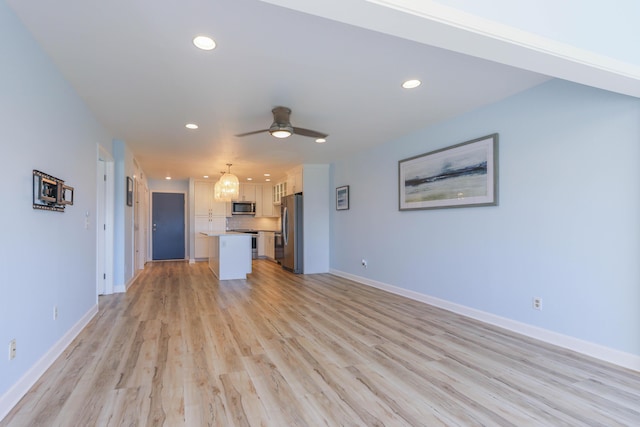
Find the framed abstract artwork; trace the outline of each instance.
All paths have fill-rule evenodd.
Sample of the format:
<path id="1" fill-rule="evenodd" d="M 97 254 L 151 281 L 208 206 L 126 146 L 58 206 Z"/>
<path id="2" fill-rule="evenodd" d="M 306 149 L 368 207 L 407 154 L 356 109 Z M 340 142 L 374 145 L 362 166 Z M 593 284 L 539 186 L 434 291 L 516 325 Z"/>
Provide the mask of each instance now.
<path id="1" fill-rule="evenodd" d="M 480 206 L 494 206 L 498 204 L 498 133 L 486 136 L 423 154 L 402 160 L 398 162 L 399 202 L 399 210 L 431 209 Z"/>

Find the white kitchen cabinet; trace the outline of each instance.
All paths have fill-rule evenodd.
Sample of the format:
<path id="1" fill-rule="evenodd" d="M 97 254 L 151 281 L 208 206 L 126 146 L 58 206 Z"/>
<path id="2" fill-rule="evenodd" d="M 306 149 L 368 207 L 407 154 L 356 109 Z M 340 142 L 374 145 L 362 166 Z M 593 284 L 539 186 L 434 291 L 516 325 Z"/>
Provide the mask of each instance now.
<path id="1" fill-rule="evenodd" d="M 196 181 L 194 184 L 194 214 L 196 217 L 201 216 L 208 216 L 210 211 L 210 207 L 211 182 L 200 182 Z"/>
<path id="2" fill-rule="evenodd" d="M 256 184 L 240 183 L 239 190 L 239 194 L 238 201 L 245 201 L 256 202 Z"/>
<path id="3" fill-rule="evenodd" d="M 273 187 L 269 184 L 265 184 L 261 185 L 256 185 L 256 217 L 277 217 L 279 213 L 279 209 L 275 209 L 272 201 L 273 199 L 272 192 L 273 194 Z"/>
<path id="4" fill-rule="evenodd" d="M 254 200 L 256 204 L 255 205 L 256 210 L 255 217 L 261 217 L 266 216 L 262 213 L 264 212 L 263 206 L 264 202 L 263 197 L 263 185 L 261 184 L 255 184 L 255 198 Z"/>
<path id="5" fill-rule="evenodd" d="M 224 233 L 212 233 L 208 236 L 205 235 L 209 245 L 209 267 L 219 280 L 227 280 L 246 279 L 247 274 L 252 273 L 251 240 L 251 236 L 247 234 L 235 233 L 228 234 Z"/>
<path id="6" fill-rule="evenodd" d="M 214 189 L 215 183 L 208 181 L 194 181 L 194 212 L 195 216 L 225 216 L 226 208 L 224 202 L 217 202 L 214 198 Z"/>
<path id="7" fill-rule="evenodd" d="M 267 232 L 266 234 L 265 251 L 265 255 L 268 259 L 275 260 L 275 233 L 273 232 Z"/>
<path id="8" fill-rule="evenodd" d="M 278 183 L 273 186 L 273 192 L 272 196 L 273 204 L 278 205 L 281 203 L 281 199 L 286 195 L 287 195 L 287 181 L 283 181 Z"/>
<path id="9" fill-rule="evenodd" d="M 200 232 L 208 232 L 208 229 L 201 229 L 200 231 L 196 231 L 194 246 L 195 252 L 194 258 L 197 259 L 206 258 L 209 256 L 208 249 L 207 237 L 203 236 Z"/>
<path id="10" fill-rule="evenodd" d="M 303 192 L 303 170 L 302 165 L 291 170 L 287 174 L 287 195 Z"/>
<path id="11" fill-rule="evenodd" d="M 275 232 L 263 231 L 258 233 L 258 243 L 257 241 L 258 249 L 258 256 L 267 258 L 273 260 L 275 259 Z"/>
<path id="12" fill-rule="evenodd" d="M 266 232 L 260 231 L 259 233 L 258 231 L 257 242 L 257 256 L 260 257 L 264 257 L 265 255 L 266 236 Z"/>
<path id="13" fill-rule="evenodd" d="M 208 249 L 208 238 L 200 233 L 219 232 L 224 232 L 226 225 L 226 207 L 224 202 L 217 202 L 214 198 L 214 187 L 215 183 L 210 181 L 194 181 L 194 212 L 193 216 L 194 230 L 194 247 L 195 253 L 193 259 L 207 258 L 209 256 Z"/>

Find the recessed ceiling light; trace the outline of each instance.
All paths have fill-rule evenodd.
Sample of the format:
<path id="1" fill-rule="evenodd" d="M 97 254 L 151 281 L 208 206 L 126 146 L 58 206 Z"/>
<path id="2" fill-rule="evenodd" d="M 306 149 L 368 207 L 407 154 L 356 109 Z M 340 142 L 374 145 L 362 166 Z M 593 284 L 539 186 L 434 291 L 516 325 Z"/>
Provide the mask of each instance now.
<path id="1" fill-rule="evenodd" d="M 207 179 L 210 177 L 208 175 L 204 175 L 203 178 Z"/>
<path id="2" fill-rule="evenodd" d="M 198 36 L 193 39 L 193 44 L 200 49 L 205 50 L 213 50 L 216 46 L 216 44 L 214 40 L 209 37 L 205 36 Z"/>
<path id="3" fill-rule="evenodd" d="M 314 141 L 317 143 L 322 143 L 326 142 L 326 139 L 324 138 L 319 138 Z"/>
<path id="4" fill-rule="evenodd" d="M 169 176 L 165 177 L 166 180 L 170 180 L 173 179 Z"/>
<path id="5" fill-rule="evenodd" d="M 421 85 L 421 81 L 416 79 L 411 79 L 413 80 L 408 80 L 403 83 L 402 86 L 403 88 L 408 89 L 412 89 L 417 87 Z"/>
<path id="6" fill-rule="evenodd" d="M 247 181 L 251 181 L 254 179 L 250 177 L 249 178 L 248 176 Z"/>
<path id="7" fill-rule="evenodd" d="M 271 180 L 272 179 L 268 178 L 264 180 L 267 182 L 270 182 Z"/>
<path id="8" fill-rule="evenodd" d="M 198 125 L 193 123 L 189 123 L 184 126 L 187 128 L 193 130 L 198 129 Z"/>
<path id="9" fill-rule="evenodd" d="M 270 177 L 271 176 L 270 173 L 264 173 L 265 178 L 266 177 Z"/>

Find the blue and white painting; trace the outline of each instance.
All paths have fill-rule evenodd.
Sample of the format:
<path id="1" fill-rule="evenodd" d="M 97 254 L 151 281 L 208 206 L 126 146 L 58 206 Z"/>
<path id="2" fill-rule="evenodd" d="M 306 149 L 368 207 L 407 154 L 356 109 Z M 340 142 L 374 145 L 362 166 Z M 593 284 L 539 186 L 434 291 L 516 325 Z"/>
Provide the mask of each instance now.
<path id="1" fill-rule="evenodd" d="M 405 160 L 399 162 L 399 172 L 400 210 L 467 206 L 472 205 L 495 205 L 497 201 L 495 195 L 495 174 L 497 142 L 497 134 L 482 138 Z"/>

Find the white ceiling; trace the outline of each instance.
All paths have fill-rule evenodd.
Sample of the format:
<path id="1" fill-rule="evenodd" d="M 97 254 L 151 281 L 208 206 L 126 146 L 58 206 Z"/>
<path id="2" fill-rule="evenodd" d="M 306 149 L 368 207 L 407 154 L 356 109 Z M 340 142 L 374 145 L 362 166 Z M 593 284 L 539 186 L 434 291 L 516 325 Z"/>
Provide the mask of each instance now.
<path id="1" fill-rule="evenodd" d="M 327 163 L 384 143 L 421 128 L 499 100 L 548 80 L 547 76 L 312 15 L 255 0 L 191 0 L 171 1 L 113 0 L 98 2 L 82 0 L 49 1 L 33 0 L 8 0 L 9 4 L 112 137 L 124 140 L 149 178 L 218 176 L 227 163 L 233 163 L 232 171 L 241 178 L 254 177 L 258 183 L 266 172 L 277 178 L 294 165 L 302 163 Z M 292 108 L 292 125 L 329 133 L 326 144 L 316 144 L 312 138 L 295 136 L 279 141 L 266 133 L 239 138 L 235 134 L 268 128 L 272 121 L 271 108 L 280 105 Z M 208 53 L 192 46 L 193 36 L 201 34 L 212 35 L 219 47 Z M 407 78 L 421 78 L 423 85 L 409 92 L 399 86 Z M 193 132 L 183 126 L 191 121 L 201 127 Z"/>

